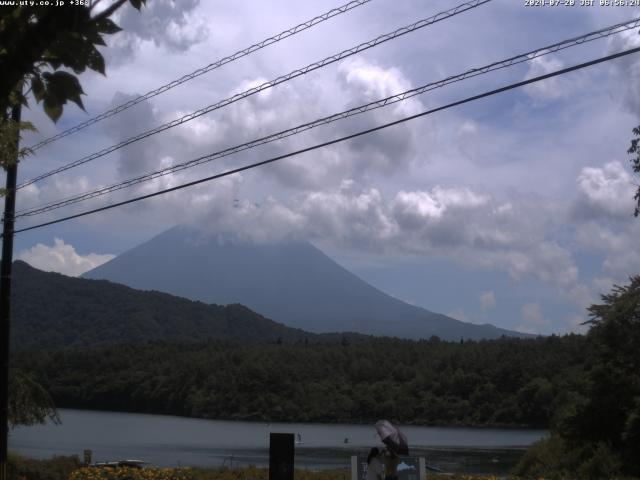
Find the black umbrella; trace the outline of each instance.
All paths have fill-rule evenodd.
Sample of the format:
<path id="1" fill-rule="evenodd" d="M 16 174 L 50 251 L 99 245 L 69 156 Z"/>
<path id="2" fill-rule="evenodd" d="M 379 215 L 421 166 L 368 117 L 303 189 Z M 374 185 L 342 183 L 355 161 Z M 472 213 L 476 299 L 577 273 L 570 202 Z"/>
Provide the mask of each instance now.
<path id="1" fill-rule="evenodd" d="M 386 420 L 381 420 L 375 423 L 375 427 L 383 443 L 393 452 L 399 455 L 407 455 L 409 454 L 407 438 L 399 429 L 399 428 Z"/>

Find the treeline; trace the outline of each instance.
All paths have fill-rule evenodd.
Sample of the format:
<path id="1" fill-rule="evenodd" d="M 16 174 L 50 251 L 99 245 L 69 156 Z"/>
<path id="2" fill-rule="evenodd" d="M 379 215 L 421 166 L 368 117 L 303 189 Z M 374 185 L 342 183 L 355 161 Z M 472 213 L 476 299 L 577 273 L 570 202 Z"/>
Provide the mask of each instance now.
<path id="1" fill-rule="evenodd" d="M 569 335 L 534 339 L 504 339 L 478 342 L 446 343 L 434 338 L 428 341 L 413 341 L 379 338 L 353 343 L 346 340 L 340 344 L 282 343 L 243 345 L 215 342 L 196 344 L 149 343 L 145 345 L 116 346 L 16 354 L 13 360 L 18 367 L 38 373 L 42 382 L 50 391 L 57 406 L 65 407 L 179 415 L 215 419 L 317 422 L 371 422 L 385 417 L 404 423 L 432 425 L 515 426 L 548 427 L 553 411 L 568 401 L 566 397 L 582 374 L 586 351 L 584 336 Z"/>
<path id="2" fill-rule="evenodd" d="M 584 373 L 578 376 L 574 385 L 568 390 L 566 399 L 555 408 L 551 426 L 551 437 L 536 444 L 526 454 L 515 473 L 532 478 L 563 478 L 602 479 L 640 477 L 640 276 L 634 276 L 627 286 L 615 287 L 610 294 L 603 295 L 601 304 L 593 305 L 589 308 L 591 327 L 584 341 L 585 358 Z"/>

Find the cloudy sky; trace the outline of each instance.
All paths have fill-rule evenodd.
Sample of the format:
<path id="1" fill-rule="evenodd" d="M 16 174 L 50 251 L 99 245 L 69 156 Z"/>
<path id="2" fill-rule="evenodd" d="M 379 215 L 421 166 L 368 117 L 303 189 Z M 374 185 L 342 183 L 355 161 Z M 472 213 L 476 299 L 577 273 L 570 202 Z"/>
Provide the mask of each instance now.
<path id="1" fill-rule="evenodd" d="M 190 223 L 211 232 L 258 243 L 308 239 L 334 259 L 375 286 L 403 300 L 467 321 L 544 334 L 580 331 L 586 307 L 614 285 L 640 272 L 640 219 L 633 219 L 635 183 L 627 152 L 633 127 L 640 123 L 640 55 L 631 56 L 438 113 L 364 137 L 108 212 L 17 235 L 14 254 L 42 269 L 77 275 L 179 223 Z M 495 0 L 483 6 L 409 34 L 233 104 L 19 191 L 18 209 L 31 207 L 219 150 L 505 58 L 640 16 L 640 12 L 628 7 L 526 7 L 523 0 Z M 56 126 L 35 106 L 24 115 L 40 129 L 23 143 L 30 144 L 341 4 L 337 1 L 293 1 L 151 0 L 141 15 L 128 6 L 115 19 L 125 30 L 113 36 L 105 50 L 107 78 L 90 72 L 82 76 L 87 113 L 70 105 Z M 196 79 L 118 115 L 43 148 L 21 164 L 19 182 L 373 38 L 458 5 L 457 1 L 373 0 L 367 4 Z M 19 228 L 163 188 L 342 136 L 507 84 L 640 44 L 634 30 L 433 91 L 391 106 L 93 200 L 19 222 Z"/>

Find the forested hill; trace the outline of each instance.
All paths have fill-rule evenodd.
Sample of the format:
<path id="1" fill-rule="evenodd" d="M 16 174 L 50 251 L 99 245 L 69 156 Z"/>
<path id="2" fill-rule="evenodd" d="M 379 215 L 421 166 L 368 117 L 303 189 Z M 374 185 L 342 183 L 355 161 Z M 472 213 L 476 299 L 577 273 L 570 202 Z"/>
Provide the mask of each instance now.
<path id="1" fill-rule="evenodd" d="M 228 345 L 218 342 L 184 345 L 159 343 L 142 346 L 123 346 L 18 354 L 13 358 L 14 365 L 37 373 L 52 395 L 57 406 L 66 407 L 180 415 L 217 419 L 318 422 L 370 422 L 383 418 L 395 419 L 403 423 L 454 425 L 546 427 L 558 406 L 566 404 L 573 385 L 580 377 L 589 352 L 584 337 L 573 335 L 532 339 L 508 339 L 474 342 L 409 341 L 376 337 L 356 344 Z"/>
<path id="2" fill-rule="evenodd" d="M 226 306 L 210 305 L 154 291 L 139 291 L 111 282 L 68 277 L 60 274 L 42 272 L 21 261 L 16 261 L 13 266 L 12 313 L 11 339 L 13 350 L 34 350 L 66 347 L 106 345 L 122 343 L 138 343 L 156 340 L 192 342 L 214 339 L 249 342 L 302 341 L 315 341 L 319 339 L 340 340 L 342 336 L 318 336 L 274 322 L 239 304 Z"/>

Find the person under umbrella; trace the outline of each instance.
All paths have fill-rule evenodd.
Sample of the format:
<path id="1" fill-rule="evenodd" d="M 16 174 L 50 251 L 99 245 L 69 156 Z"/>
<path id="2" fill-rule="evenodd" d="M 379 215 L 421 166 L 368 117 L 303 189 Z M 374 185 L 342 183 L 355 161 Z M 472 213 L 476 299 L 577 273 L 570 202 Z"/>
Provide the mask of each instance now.
<path id="1" fill-rule="evenodd" d="M 386 420 L 381 420 L 375 423 L 375 428 L 383 443 L 387 446 L 388 450 L 396 455 L 407 455 L 409 454 L 407 437 L 401 432 L 397 426 Z"/>
<path id="2" fill-rule="evenodd" d="M 398 480 L 398 466 L 400 462 L 399 456 L 388 448 L 385 448 L 383 454 L 385 470 L 385 480 Z"/>
<path id="3" fill-rule="evenodd" d="M 398 480 L 398 472 L 397 468 L 400 462 L 399 455 L 409 455 L 407 438 L 397 427 L 387 420 L 381 420 L 375 423 L 376 430 L 382 441 L 386 446 L 384 453 L 385 475 L 385 480 Z"/>
<path id="4" fill-rule="evenodd" d="M 379 458 L 380 454 L 379 448 L 373 447 L 370 452 L 367 458 L 367 463 L 366 480 L 384 480 L 384 468 L 382 463 Z"/>

